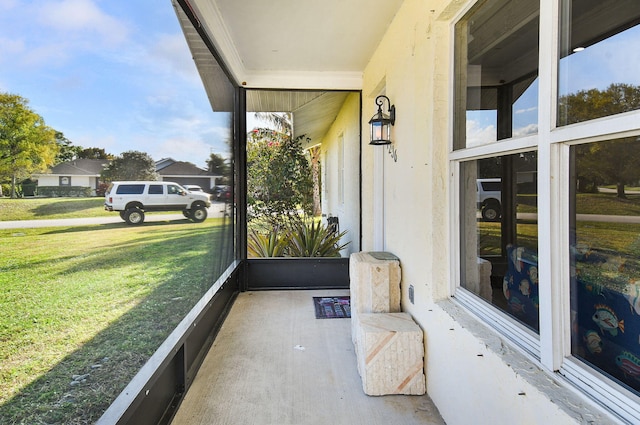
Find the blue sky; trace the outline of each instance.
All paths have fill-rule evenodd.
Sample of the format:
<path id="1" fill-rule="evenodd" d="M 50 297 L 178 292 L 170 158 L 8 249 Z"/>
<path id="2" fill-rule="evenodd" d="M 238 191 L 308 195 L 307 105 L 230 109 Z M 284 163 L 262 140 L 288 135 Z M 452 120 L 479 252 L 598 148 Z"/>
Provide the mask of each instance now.
<path id="1" fill-rule="evenodd" d="M 0 91 L 19 95 L 29 100 L 29 106 L 45 120 L 46 124 L 61 132 L 76 146 L 104 148 L 108 153 L 118 155 L 127 150 L 145 151 L 155 160 L 168 157 L 206 167 L 205 162 L 211 152 L 227 156 L 226 133 L 221 121 L 211 109 L 170 0 L 0 0 Z"/>

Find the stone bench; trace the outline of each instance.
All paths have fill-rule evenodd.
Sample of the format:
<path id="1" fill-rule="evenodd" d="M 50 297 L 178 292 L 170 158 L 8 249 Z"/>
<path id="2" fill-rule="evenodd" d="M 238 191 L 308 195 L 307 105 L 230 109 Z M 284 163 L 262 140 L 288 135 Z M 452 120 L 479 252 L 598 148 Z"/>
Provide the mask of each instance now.
<path id="1" fill-rule="evenodd" d="M 392 394 L 421 395 L 426 392 L 426 387 L 424 371 L 424 355 L 423 332 L 408 313 L 362 313 L 359 318 L 359 328 L 356 337 L 356 343 L 358 370 L 362 380 L 363 389 L 366 394 L 375 396 Z"/>
<path id="2" fill-rule="evenodd" d="M 423 332 L 408 313 L 401 313 L 400 299 L 401 295 L 400 286 L 401 273 L 399 259 L 391 254 L 378 252 L 361 252 L 350 255 L 350 280 L 352 337 L 357 358 L 358 371 L 362 379 L 364 392 L 369 395 L 403 394 L 408 395 L 423 395 L 426 391 L 424 368 L 424 351 Z"/>

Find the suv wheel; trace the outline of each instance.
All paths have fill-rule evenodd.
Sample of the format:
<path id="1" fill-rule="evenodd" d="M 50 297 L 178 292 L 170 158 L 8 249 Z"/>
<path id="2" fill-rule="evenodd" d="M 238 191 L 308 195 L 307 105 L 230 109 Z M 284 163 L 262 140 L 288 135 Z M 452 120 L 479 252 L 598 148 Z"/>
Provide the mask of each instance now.
<path id="1" fill-rule="evenodd" d="M 124 211 L 119 211 L 119 215 L 121 219 L 126 221 L 126 212 Z"/>
<path id="2" fill-rule="evenodd" d="M 207 217 L 207 209 L 203 206 L 198 206 L 191 209 L 190 217 L 194 222 L 199 223 L 204 221 Z"/>
<path id="3" fill-rule="evenodd" d="M 482 216 L 485 221 L 499 221 L 501 214 L 500 207 L 494 203 L 489 203 L 484 208 L 483 207 L 481 212 Z"/>
<path id="4" fill-rule="evenodd" d="M 132 208 L 125 211 L 125 221 L 130 225 L 138 225 L 143 223 L 144 221 L 144 212 L 141 210 L 137 208 Z"/>

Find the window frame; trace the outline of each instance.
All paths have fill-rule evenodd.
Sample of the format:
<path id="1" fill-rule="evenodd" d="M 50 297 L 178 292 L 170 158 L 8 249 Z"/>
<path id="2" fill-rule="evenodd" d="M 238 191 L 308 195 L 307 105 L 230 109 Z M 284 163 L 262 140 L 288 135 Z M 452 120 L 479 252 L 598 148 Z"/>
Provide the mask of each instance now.
<path id="1" fill-rule="evenodd" d="M 607 409 L 627 421 L 640 423 L 640 397 L 571 355 L 569 223 L 569 152 L 572 145 L 595 142 L 625 136 L 640 136 L 640 111 L 632 111 L 564 126 L 557 127 L 557 109 L 560 20 L 562 0 L 540 1 L 540 27 L 546 31 L 539 31 L 538 85 L 538 133 L 524 137 L 503 139 L 492 143 L 455 150 L 454 133 L 456 121 L 450 118 L 449 162 L 450 170 L 449 186 L 451 190 L 450 207 L 453 216 L 460 216 L 460 166 L 462 162 L 537 149 L 538 161 L 538 244 L 540 307 L 540 331 L 537 335 L 497 308 L 461 286 L 460 254 L 462 247 L 460 222 L 451 219 L 450 236 L 452 245 L 450 294 L 453 300 L 512 342 L 543 369 L 579 389 Z M 477 2 L 472 0 L 451 20 L 450 33 L 451 40 L 450 69 L 455 71 L 456 39 L 455 26 L 472 8 Z M 456 109 L 455 85 L 460 80 L 453 71 L 450 92 L 451 113 Z"/>

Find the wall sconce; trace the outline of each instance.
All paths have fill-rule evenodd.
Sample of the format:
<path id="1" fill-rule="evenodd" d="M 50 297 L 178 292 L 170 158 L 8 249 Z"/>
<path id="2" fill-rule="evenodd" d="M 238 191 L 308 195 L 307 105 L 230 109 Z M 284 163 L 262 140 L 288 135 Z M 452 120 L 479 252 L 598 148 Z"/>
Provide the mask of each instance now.
<path id="1" fill-rule="evenodd" d="M 383 95 L 379 95 L 375 100 L 375 102 L 378 106 L 378 111 L 371 119 L 369 123 L 371 127 L 371 138 L 370 145 L 387 145 L 391 144 L 391 140 L 390 135 L 391 131 L 391 127 L 395 122 L 395 105 L 391 105 L 389 98 Z M 385 102 L 385 99 L 388 107 L 387 110 L 389 115 L 382 112 L 382 107 Z"/>

